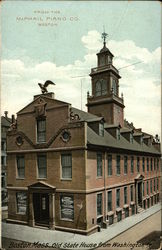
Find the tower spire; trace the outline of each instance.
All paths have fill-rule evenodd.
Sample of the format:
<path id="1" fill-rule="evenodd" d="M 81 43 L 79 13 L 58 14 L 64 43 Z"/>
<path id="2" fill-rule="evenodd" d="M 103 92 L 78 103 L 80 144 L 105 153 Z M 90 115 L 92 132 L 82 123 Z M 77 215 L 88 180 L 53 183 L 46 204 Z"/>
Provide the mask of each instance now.
<path id="1" fill-rule="evenodd" d="M 103 43 L 104 47 L 106 47 L 106 39 L 108 35 L 105 31 L 105 27 L 103 25 L 103 31 L 102 35 Z"/>

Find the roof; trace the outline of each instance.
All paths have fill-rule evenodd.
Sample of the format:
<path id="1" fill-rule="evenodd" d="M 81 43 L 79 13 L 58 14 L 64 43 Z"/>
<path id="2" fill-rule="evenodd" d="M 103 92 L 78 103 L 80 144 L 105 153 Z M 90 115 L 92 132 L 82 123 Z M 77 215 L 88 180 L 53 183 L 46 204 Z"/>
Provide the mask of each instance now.
<path id="1" fill-rule="evenodd" d="M 130 133 L 134 130 L 131 128 L 124 127 L 120 129 L 120 133 Z"/>
<path id="2" fill-rule="evenodd" d="M 71 107 L 71 112 L 73 112 L 75 114 L 79 115 L 80 121 L 92 122 L 99 121 L 103 120 L 104 119 L 103 117 L 99 117 L 90 113 L 83 111 L 73 107 Z"/>
<path id="3" fill-rule="evenodd" d="M 12 119 L 7 117 L 1 116 L 1 126 L 10 127 L 11 123 L 12 123 Z"/>
<path id="4" fill-rule="evenodd" d="M 111 125 L 105 124 L 104 128 L 117 128 L 121 127 L 120 124 L 109 124 Z"/>
<path id="5" fill-rule="evenodd" d="M 105 46 L 103 46 L 103 47 L 98 54 L 101 53 L 107 52 L 110 53 L 114 58 L 114 56 L 109 49 Z"/>
<path id="6" fill-rule="evenodd" d="M 67 105 L 71 105 L 69 103 L 55 99 L 56 98 L 52 98 L 44 94 L 41 94 L 39 95 L 31 102 L 23 108 L 17 112 L 18 115 L 22 113 L 28 109 L 26 108 L 32 107 L 35 102 L 36 104 L 39 99 L 40 98 L 47 102 L 48 104 L 49 102 L 55 105 L 56 103 L 60 105 L 65 105 L 63 104 Z"/>
<path id="7" fill-rule="evenodd" d="M 142 136 L 143 134 L 143 132 L 134 132 L 133 136 Z"/>
<path id="8" fill-rule="evenodd" d="M 125 127 L 121 128 L 121 133 L 120 140 L 118 140 L 111 135 L 106 129 L 104 131 L 104 135 L 103 137 L 97 134 L 93 129 L 88 126 L 87 129 L 87 143 L 90 145 L 102 146 L 110 148 L 116 148 L 126 150 L 130 150 L 134 151 L 151 153 L 156 154 L 160 154 L 160 152 L 152 145 L 148 146 L 145 144 L 140 144 L 134 140 L 133 143 L 132 143 L 127 140 L 122 136 L 122 131 L 123 133 L 128 132 L 132 132 L 132 130 L 134 129 Z M 71 112 L 72 112 L 79 115 L 80 121 L 87 121 L 85 122 L 99 121 L 103 119 L 103 117 L 99 117 L 90 113 L 83 111 L 73 107 L 71 107 Z M 119 124 L 115 124 L 109 125 L 105 122 L 104 127 L 104 128 L 116 128 L 120 126 Z M 135 136 L 139 136 L 144 134 L 141 132 L 135 132 Z"/>
<path id="9" fill-rule="evenodd" d="M 143 139 L 150 139 L 151 137 L 151 135 L 145 135 L 144 134 Z"/>
<path id="10" fill-rule="evenodd" d="M 121 134 L 120 139 L 121 140 L 118 140 L 105 130 L 104 133 L 104 137 L 100 136 L 88 126 L 87 131 L 87 143 L 90 145 L 103 146 L 109 148 L 114 148 L 132 151 L 138 151 L 139 153 L 143 153 L 143 152 L 155 154 L 160 154 L 160 153 L 153 145 L 147 146 L 145 143 L 141 144 L 137 143 L 134 139 L 133 143 L 130 142 L 125 139 Z"/>

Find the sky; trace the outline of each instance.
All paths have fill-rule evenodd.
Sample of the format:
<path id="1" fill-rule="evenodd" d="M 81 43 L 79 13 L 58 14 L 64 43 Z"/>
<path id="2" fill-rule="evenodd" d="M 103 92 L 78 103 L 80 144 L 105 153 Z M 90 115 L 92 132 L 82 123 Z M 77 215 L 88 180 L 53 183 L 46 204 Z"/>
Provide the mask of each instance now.
<path id="1" fill-rule="evenodd" d="M 1 10 L 1 39 L 2 43 L 1 50 L 1 113 L 8 109 L 10 115 L 15 114 L 26 105 L 33 100 L 33 96 L 40 93 L 38 82 L 43 83 L 48 79 L 57 84 L 49 87 L 49 91 L 54 91 L 57 99 L 71 103 L 72 106 L 86 110 L 86 103 L 87 91 L 91 91 L 91 81 L 89 74 L 92 68 L 97 66 L 97 59 L 96 55 L 103 46 L 103 42 L 101 36 L 103 29 L 108 33 L 107 46 L 114 55 L 114 65 L 119 71 L 122 78 L 120 80 L 120 96 L 123 92 L 125 107 L 124 114 L 126 119 L 134 124 L 136 128 L 142 128 L 144 132 L 152 133 L 153 135 L 161 133 L 161 81 L 160 77 L 161 51 L 161 12 L 160 1 L 41 1 L 2 1 Z M 124 67 L 131 64 L 135 64 L 129 67 Z"/>

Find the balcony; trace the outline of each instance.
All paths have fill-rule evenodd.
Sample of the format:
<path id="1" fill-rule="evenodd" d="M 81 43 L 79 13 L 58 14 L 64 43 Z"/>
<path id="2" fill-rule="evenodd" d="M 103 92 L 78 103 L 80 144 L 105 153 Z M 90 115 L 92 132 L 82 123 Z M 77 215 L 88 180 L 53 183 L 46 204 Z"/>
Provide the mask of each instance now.
<path id="1" fill-rule="evenodd" d="M 108 94 L 110 95 L 104 95 L 104 96 L 102 95 L 97 97 L 95 96 L 90 96 L 89 94 L 88 99 L 88 104 L 94 103 L 94 102 L 96 103 L 101 101 L 101 99 L 104 103 L 104 101 L 107 102 L 112 102 L 112 100 L 117 102 L 123 105 L 124 105 L 124 100 L 123 98 L 118 96 L 113 93 Z"/>
<path id="2" fill-rule="evenodd" d="M 107 64 L 109 65 L 99 66 L 101 67 L 96 67 L 91 69 L 91 74 L 97 73 L 109 70 L 113 70 L 115 73 L 119 75 L 119 71 L 111 64 Z"/>

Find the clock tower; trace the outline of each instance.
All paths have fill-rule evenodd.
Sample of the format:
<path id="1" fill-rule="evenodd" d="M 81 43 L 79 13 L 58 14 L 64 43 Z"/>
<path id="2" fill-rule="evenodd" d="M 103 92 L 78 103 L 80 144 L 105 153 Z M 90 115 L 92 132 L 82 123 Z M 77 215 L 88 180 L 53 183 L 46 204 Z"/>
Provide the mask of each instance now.
<path id="1" fill-rule="evenodd" d="M 91 79 L 92 95 L 87 94 L 87 102 L 88 112 L 98 116 L 103 116 L 107 124 L 115 124 L 113 125 L 120 124 L 122 128 L 124 124 L 124 103 L 123 96 L 119 98 L 119 81 L 120 77 L 119 72 L 113 65 L 113 58 L 114 56 L 106 46 L 106 41 L 107 33 L 102 33 L 103 43 L 103 47 L 97 55 L 97 67 L 91 69 L 91 74 L 90 72 Z"/>

